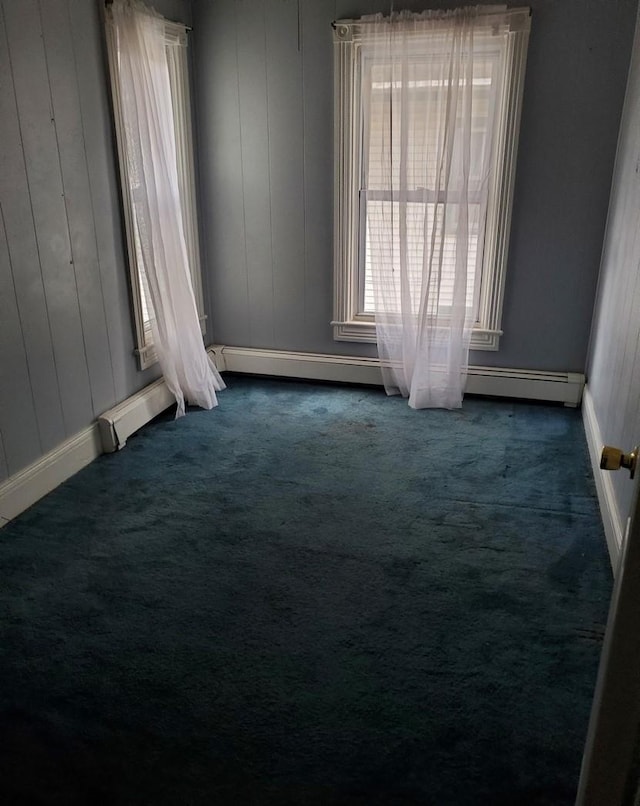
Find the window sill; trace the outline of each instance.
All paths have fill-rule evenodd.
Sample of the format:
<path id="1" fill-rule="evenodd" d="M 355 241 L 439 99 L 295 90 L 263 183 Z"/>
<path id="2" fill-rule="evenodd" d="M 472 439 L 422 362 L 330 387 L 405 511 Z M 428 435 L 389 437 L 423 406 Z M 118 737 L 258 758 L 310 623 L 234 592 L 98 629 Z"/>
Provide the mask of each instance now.
<path id="1" fill-rule="evenodd" d="M 147 321 L 144 326 L 144 346 L 138 347 L 133 351 L 138 360 L 138 366 L 141 371 L 147 369 L 157 363 L 158 359 L 153 339 L 151 323 Z M 206 322 L 208 318 L 206 314 L 201 314 L 199 317 L 200 330 L 204 338 L 206 334 Z"/>
<path id="2" fill-rule="evenodd" d="M 365 320 L 331 321 L 334 341 L 370 343 L 376 343 L 375 325 L 371 316 Z M 494 330 L 483 328 L 478 326 L 473 329 L 470 346 L 471 350 L 498 352 L 502 330 Z"/>

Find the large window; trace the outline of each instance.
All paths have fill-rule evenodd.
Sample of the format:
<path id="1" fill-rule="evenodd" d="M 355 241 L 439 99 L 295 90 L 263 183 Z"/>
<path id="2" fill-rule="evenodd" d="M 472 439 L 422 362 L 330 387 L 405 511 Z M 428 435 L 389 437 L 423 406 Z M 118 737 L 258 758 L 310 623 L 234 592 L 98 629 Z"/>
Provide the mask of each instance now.
<path id="1" fill-rule="evenodd" d="M 402 200 L 407 212 L 401 217 L 393 212 L 401 201 L 387 172 L 396 161 L 383 156 L 388 145 L 388 121 L 382 105 L 402 90 L 426 98 L 441 89 L 447 53 L 443 51 L 442 38 L 419 29 L 412 36 L 409 61 L 401 73 L 379 57 L 369 44 L 367 22 L 345 20 L 335 23 L 335 258 L 334 339 L 349 341 L 375 341 L 375 306 L 371 268 L 373 260 L 391 273 L 398 260 L 397 243 L 407 243 L 410 283 L 421 284 L 425 232 L 433 232 L 444 226 L 435 260 L 444 266 L 436 291 L 441 311 L 452 296 L 455 256 L 456 206 L 449 195 L 444 205 L 440 187 L 430 166 L 430 154 L 436 150 L 437 129 L 431 126 L 428 118 L 411 121 L 402 130 L 409 132 L 409 141 L 403 144 L 403 175 L 414 177 L 413 185 L 404 188 Z M 487 133 L 492 131 L 490 186 L 487 194 L 477 193 L 478 203 L 468 206 L 469 225 L 467 305 L 477 312 L 470 349 L 497 350 L 499 345 L 513 183 L 526 52 L 530 22 L 529 9 L 509 11 L 509 24 L 504 34 L 498 35 L 490 27 L 478 34 L 473 46 L 482 56 L 474 61 L 472 99 L 473 104 L 470 185 L 474 182 L 474 154 L 480 155 L 487 146 Z M 401 240 L 393 228 L 401 220 L 408 230 Z M 487 211 L 481 210 L 480 199 L 486 199 Z M 479 238 L 480 221 L 484 227 L 484 238 Z"/>
<path id="2" fill-rule="evenodd" d="M 184 25 L 166 20 L 164 24 L 166 50 L 176 148 L 176 159 L 183 225 L 192 284 L 202 332 L 206 333 L 198 238 L 194 173 L 194 163 L 187 47 L 188 42 L 187 31 Z M 107 39 L 112 91 L 118 148 L 124 213 L 136 340 L 136 352 L 141 370 L 157 361 L 153 342 L 152 311 L 147 280 L 144 269 L 134 205 L 132 199 L 136 191 L 136 178 L 129 169 L 120 103 L 120 94 L 118 76 L 120 57 L 117 35 L 112 26 L 107 25 Z M 157 69 L 166 69 L 164 64 Z"/>

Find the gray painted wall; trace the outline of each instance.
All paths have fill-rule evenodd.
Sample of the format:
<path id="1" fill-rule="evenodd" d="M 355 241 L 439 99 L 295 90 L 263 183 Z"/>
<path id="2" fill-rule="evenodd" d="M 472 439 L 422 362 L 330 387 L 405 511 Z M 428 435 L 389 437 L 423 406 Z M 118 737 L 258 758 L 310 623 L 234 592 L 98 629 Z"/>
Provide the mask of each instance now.
<path id="1" fill-rule="evenodd" d="M 333 341 L 329 323 L 332 317 L 332 271 L 333 96 L 331 20 L 389 8 L 389 2 L 369 0 L 193 0 L 202 217 L 214 341 L 225 344 L 329 353 L 376 355 L 374 346 Z M 530 0 L 533 13 L 516 183 L 502 344 L 499 353 L 473 352 L 471 363 L 561 371 L 584 371 L 620 115 L 629 60 L 637 0 Z M 457 1 L 394 3 L 415 9 L 461 5 Z"/>
<path id="2" fill-rule="evenodd" d="M 0 482 L 90 424 L 99 414 L 154 379 L 158 371 L 139 372 L 135 359 L 118 190 L 99 4 L 96 0 L 0 0 Z M 166 0 L 159 7 L 168 15 L 189 15 L 189 4 L 178 0 Z"/>
<path id="3" fill-rule="evenodd" d="M 603 251 L 602 266 L 589 361 L 588 381 L 601 434 L 606 443 L 628 450 L 640 442 L 640 123 L 640 20 L 639 16 L 621 130 L 612 190 L 608 225 Z M 621 517 L 625 520 L 630 510 L 633 488 L 626 473 L 615 473 L 611 476 Z"/>
<path id="4" fill-rule="evenodd" d="M 98 0 L 0 0 L 0 480 L 10 476 L 92 422 L 97 415 L 154 379 L 156 372 L 139 373 L 134 356 L 115 160 Z M 214 340 L 230 344 L 371 355 L 368 346 L 332 342 L 330 329 L 332 289 L 332 50 L 330 20 L 377 9 L 373 2 L 336 0 L 225 0 L 215 3 L 196 0 L 194 7 L 200 171 L 204 252 Z M 636 1 L 535 0 L 516 195 L 504 345 L 500 354 L 476 353 L 474 362 L 552 369 L 582 369 L 584 353 Z M 165 16 L 191 23 L 189 0 L 165 0 L 155 5 Z M 541 313 L 529 302 L 536 298 L 547 301 Z M 586 12 L 584 21 L 570 19 L 578 9 Z"/>

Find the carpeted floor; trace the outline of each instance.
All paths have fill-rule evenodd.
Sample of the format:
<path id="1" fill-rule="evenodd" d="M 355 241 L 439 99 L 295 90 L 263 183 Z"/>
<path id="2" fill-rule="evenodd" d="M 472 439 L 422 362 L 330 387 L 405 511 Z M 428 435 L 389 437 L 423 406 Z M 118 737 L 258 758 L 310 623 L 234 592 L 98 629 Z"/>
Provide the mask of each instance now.
<path id="1" fill-rule="evenodd" d="M 611 587 L 611 576 L 579 412 L 559 407 L 468 399 L 460 412 L 414 411 L 379 390 L 230 377 L 218 409 L 173 421 L 168 416 L 147 426 L 118 454 L 103 456 L 0 532 L 0 801 L 4 804 L 137 804 L 185 806 L 219 804 L 506 806 L 573 804 Z"/>

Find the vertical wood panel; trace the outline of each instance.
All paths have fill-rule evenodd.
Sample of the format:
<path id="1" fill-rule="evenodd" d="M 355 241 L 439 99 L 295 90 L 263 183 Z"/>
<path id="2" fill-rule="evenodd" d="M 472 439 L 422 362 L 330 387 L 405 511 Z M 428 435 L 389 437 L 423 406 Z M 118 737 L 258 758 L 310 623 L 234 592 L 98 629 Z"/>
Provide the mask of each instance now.
<path id="1" fill-rule="evenodd" d="M 628 236 L 624 231 L 631 223 L 625 209 L 626 204 L 623 200 L 615 223 L 618 233 L 614 253 L 611 258 L 614 262 L 611 271 L 610 293 L 605 298 L 607 309 L 603 323 L 605 329 L 603 335 L 608 331 L 606 338 L 611 341 L 607 346 L 608 354 L 606 371 L 615 385 L 606 386 L 602 391 L 603 402 L 608 413 L 608 425 L 614 425 L 616 421 L 621 422 L 621 388 L 617 385 L 626 373 L 625 347 L 630 335 L 628 329 L 632 307 L 634 275 L 628 268 L 624 253 L 628 245 Z M 615 322 L 607 324 L 606 319 L 615 313 Z"/>
<path id="2" fill-rule="evenodd" d="M 14 473 L 90 423 L 96 414 L 157 378 L 159 369 L 138 372 L 133 346 L 116 170 L 99 4 L 93 0 L 0 0 L 0 207 L 4 217 L 0 261 L 0 479 Z M 183 0 L 172 0 L 173 4 L 189 10 Z"/>
<path id="3" fill-rule="evenodd" d="M 242 0 L 237 5 L 239 104 L 242 153 L 242 184 L 243 190 L 249 312 L 249 343 L 258 347 L 270 347 L 274 345 L 273 275 L 271 211 L 269 160 L 269 143 L 264 16 L 265 12 L 265 0 Z"/>
<path id="4" fill-rule="evenodd" d="M 199 105 L 198 117 L 199 167 L 204 176 L 200 221 L 205 233 L 205 264 L 209 277 L 211 322 L 208 331 L 209 339 L 246 346 L 249 341 L 249 312 L 241 154 L 236 19 L 234 4 L 225 3 L 220 6 L 200 3 L 197 7 L 193 31 L 196 69 L 196 91 L 207 103 Z"/>
<path id="5" fill-rule="evenodd" d="M 9 474 L 3 437 L 0 430 L 0 482 L 6 479 Z"/>
<path id="6" fill-rule="evenodd" d="M 0 453 L 0 471 L 5 467 L 5 476 L 34 461 L 39 455 L 41 449 L 24 344 L 5 230 L 0 205 L 0 430 L 4 435 L 2 449 Z"/>
<path id="7" fill-rule="evenodd" d="M 635 245 L 636 259 L 636 271 L 629 272 L 633 279 L 628 288 L 628 304 L 624 320 L 627 324 L 623 343 L 620 350 L 621 359 L 618 377 L 640 380 L 637 374 L 640 365 L 638 361 L 638 345 L 640 334 L 640 323 L 638 319 L 640 308 L 640 255 L 640 248 Z M 626 383 L 619 388 L 614 404 L 614 410 L 617 409 L 617 416 L 621 418 L 623 423 L 636 422 L 640 428 L 640 421 L 634 420 L 633 415 L 637 408 L 636 403 L 640 395 L 640 386 L 633 387 L 632 383 Z M 636 215 L 635 220 L 629 221 L 629 225 L 635 230 L 635 239 L 638 243 L 640 221 Z M 630 435 L 636 445 L 640 441 L 640 432 Z"/>
<path id="8" fill-rule="evenodd" d="M 640 287 L 640 22 L 638 22 L 617 154 L 602 261 L 600 284 L 593 330 L 588 380 L 600 429 L 606 441 L 627 450 L 640 442 Z M 612 478 L 620 513 L 624 519 L 630 510 L 633 486 L 623 474 L 614 474 Z"/>
<path id="9" fill-rule="evenodd" d="M 158 369 L 150 369 L 143 373 L 138 371 L 134 350 L 133 325 L 130 310 L 127 269 L 124 250 L 124 233 L 121 215 L 115 145 L 110 114 L 107 71 L 103 43 L 102 22 L 99 17 L 98 4 L 84 0 L 69 0 L 73 49 L 77 68 L 77 82 L 86 152 L 87 169 L 91 198 L 91 207 L 96 236 L 96 246 L 111 354 L 110 364 L 114 379 L 116 400 L 120 401 L 158 376 Z"/>
<path id="10" fill-rule="evenodd" d="M 67 0 L 46 0 L 41 6 L 45 47 L 59 150 L 65 203 L 70 235 L 72 256 L 79 301 L 83 338 L 91 389 L 92 409 L 96 417 L 115 403 L 115 391 L 97 250 L 95 230 L 78 88 L 75 58 L 70 29 L 70 21 Z"/>
<path id="11" fill-rule="evenodd" d="M 151 5 L 159 13 L 167 19 L 182 23 L 190 26 L 192 25 L 191 4 L 190 0 L 155 0 Z"/>
<path id="12" fill-rule="evenodd" d="M 47 305 L 66 433 L 70 437 L 93 419 L 89 379 L 83 341 L 76 281 L 72 262 L 55 124 L 52 113 L 49 80 L 43 45 L 38 4 L 33 0 L 5 1 L 4 8 L 22 138 L 25 155 L 28 181 Z"/>
<path id="13" fill-rule="evenodd" d="M 40 263 L 18 118 L 3 6 L 0 18 L 0 203 L 2 207 L 9 255 L 11 260 L 17 302 L 20 313 L 21 335 L 24 341 L 37 417 L 37 424 L 43 453 L 63 441 L 65 432 L 49 323 L 49 318 L 41 273 Z M 13 430 L 13 424 L 7 423 L 4 430 Z"/>
<path id="14" fill-rule="evenodd" d="M 319 70 L 318 65 L 333 65 L 333 47 L 331 23 L 335 16 L 335 0 L 305 0 L 302 8 L 304 145 L 304 160 L 305 258 L 305 335 L 307 340 L 302 349 L 314 350 L 313 340 L 320 338 L 330 344 L 332 340 L 333 258 L 333 181 L 333 176 L 333 70 Z"/>
<path id="15" fill-rule="evenodd" d="M 302 60 L 299 48 L 299 24 L 297 0 L 266 3 L 267 87 L 269 110 L 269 164 L 270 172 L 275 330 L 275 347 L 299 350 L 306 340 L 304 336 L 305 265 L 304 176 L 303 148 L 304 126 L 302 103 Z"/>

